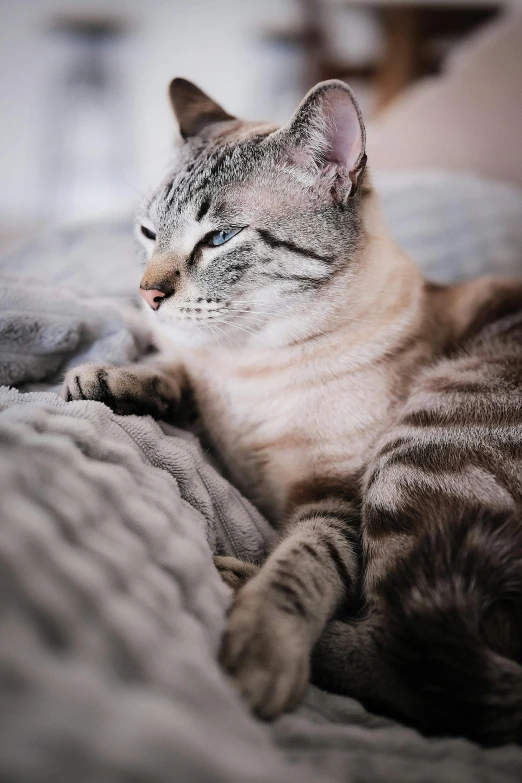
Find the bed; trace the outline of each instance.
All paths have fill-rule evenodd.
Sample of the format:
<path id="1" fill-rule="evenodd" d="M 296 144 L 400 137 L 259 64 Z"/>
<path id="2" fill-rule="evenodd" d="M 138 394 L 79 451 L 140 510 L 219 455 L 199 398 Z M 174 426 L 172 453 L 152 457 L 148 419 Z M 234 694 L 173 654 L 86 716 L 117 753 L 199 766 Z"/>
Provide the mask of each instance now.
<path id="1" fill-rule="evenodd" d="M 98 402 L 65 402 L 57 395 L 63 371 L 86 360 L 126 363 L 139 358 L 151 339 L 138 314 L 130 220 L 52 232 L 3 256 L 0 266 L 0 494 L 0 779 L 10 783 L 215 782 L 357 781 L 361 783 L 424 781 L 514 783 L 522 778 L 522 748 L 511 746 L 486 750 L 460 739 L 426 739 L 411 729 L 370 713 L 352 699 L 327 694 L 310 685 L 302 707 L 268 725 L 255 720 L 248 712 L 215 660 L 231 596 L 212 564 L 215 553 L 262 559 L 274 535 L 268 523 L 209 462 L 194 435 L 145 417 L 120 417 Z M 522 192 L 513 186 L 428 171 L 376 177 L 392 233 L 434 280 L 455 280 L 486 272 L 512 276 L 522 273 Z"/>

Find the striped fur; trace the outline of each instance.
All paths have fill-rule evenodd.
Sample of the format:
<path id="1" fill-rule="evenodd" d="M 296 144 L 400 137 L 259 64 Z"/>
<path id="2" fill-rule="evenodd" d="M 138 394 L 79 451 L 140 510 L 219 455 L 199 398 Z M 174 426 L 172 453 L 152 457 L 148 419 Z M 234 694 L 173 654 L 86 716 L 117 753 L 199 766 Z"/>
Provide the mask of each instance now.
<path id="1" fill-rule="evenodd" d="M 353 623 L 331 623 L 314 654 L 316 680 L 326 687 L 351 694 L 405 718 L 428 733 L 458 733 L 487 744 L 522 741 L 522 289 L 518 286 L 491 297 L 491 303 L 504 301 L 503 310 L 491 307 L 473 323 L 474 333 L 421 373 L 392 428 L 382 437 L 369 464 L 363 486 L 362 537 L 366 566 L 364 580 L 365 614 Z"/>
<path id="2" fill-rule="evenodd" d="M 268 719 L 298 704 L 312 670 L 319 683 L 399 715 L 428 732 L 462 734 L 487 743 L 522 739 L 522 511 L 522 285 L 484 280 L 448 287 L 426 284 L 413 264 L 390 240 L 365 168 L 364 129 L 353 95 L 341 82 L 327 82 L 312 90 L 283 129 L 234 119 L 191 84 L 175 79 L 170 92 L 182 134 L 171 171 L 143 205 L 138 217 L 137 238 L 144 269 L 141 287 L 164 292 L 159 309 L 150 312 L 164 355 L 132 368 L 81 367 L 65 378 L 66 397 L 101 399 L 123 413 L 133 411 L 176 419 L 184 389 L 196 403 L 207 439 L 230 476 L 279 528 L 281 540 L 261 567 L 221 557 L 215 561 L 225 580 L 237 591 L 221 653 L 222 662 L 255 712 Z M 208 246 L 213 231 L 242 228 L 220 247 Z"/>

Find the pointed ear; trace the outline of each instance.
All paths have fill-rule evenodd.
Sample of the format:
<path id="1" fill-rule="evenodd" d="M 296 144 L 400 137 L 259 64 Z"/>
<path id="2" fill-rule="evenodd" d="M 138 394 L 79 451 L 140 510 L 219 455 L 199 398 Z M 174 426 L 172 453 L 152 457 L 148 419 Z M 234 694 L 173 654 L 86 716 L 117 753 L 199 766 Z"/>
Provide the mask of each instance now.
<path id="1" fill-rule="evenodd" d="M 196 135 L 207 126 L 214 123 L 235 119 L 194 84 L 184 78 L 174 78 L 169 85 L 169 94 L 172 107 L 179 125 L 181 135 L 184 139 Z"/>
<path id="2" fill-rule="evenodd" d="M 316 167 L 321 174 L 334 180 L 338 198 L 355 195 L 358 182 L 366 164 L 365 143 L 366 137 L 361 111 L 352 91 L 343 81 L 331 80 L 319 84 L 308 93 L 287 125 L 279 131 L 281 141 L 288 149 L 290 155 L 297 164 Z"/>

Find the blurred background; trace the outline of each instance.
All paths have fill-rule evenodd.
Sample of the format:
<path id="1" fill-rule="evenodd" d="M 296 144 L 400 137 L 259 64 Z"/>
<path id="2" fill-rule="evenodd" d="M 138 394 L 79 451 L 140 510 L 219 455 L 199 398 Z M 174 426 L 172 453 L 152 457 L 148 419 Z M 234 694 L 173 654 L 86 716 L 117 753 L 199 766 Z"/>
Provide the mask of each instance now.
<path id="1" fill-rule="evenodd" d="M 142 190 L 153 182 L 170 152 L 174 130 L 166 95 L 169 79 L 178 74 L 194 81 L 231 111 L 246 117 L 285 121 L 308 88 L 323 78 L 346 78 L 355 89 L 368 119 L 370 164 L 380 170 L 440 169 L 470 171 L 486 177 L 522 184 L 522 3 L 481 0 L 207 0 L 0 0 L 0 97 L 2 108 L 0 128 L 0 250 L 43 228 L 129 213 Z"/>

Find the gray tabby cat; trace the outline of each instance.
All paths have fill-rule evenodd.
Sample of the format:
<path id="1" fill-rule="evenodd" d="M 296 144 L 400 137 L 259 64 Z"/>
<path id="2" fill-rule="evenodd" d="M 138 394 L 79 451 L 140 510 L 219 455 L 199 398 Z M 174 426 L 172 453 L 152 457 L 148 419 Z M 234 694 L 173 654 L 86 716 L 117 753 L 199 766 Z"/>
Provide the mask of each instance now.
<path id="1" fill-rule="evenodd" d="M 142 364 L 124 368 L 88 366 L 70 372 L 65 381 L 66 399 L 99 399 L 120 412 L 175 418 L 184 389 L 191 391 L 207 436 L 232 479 L 280 529 L 280 541 L 261 568 L 225 557 L 215 559 L 225 579 L 238 590 L 221 651 L 222 662 L 255 712 L 268 719 L 298 704 L 312 672 L 316 682 L 398 715 L 426 732 L 462 734 L 488 744 L 522 739 L 522 285 L 486 280 L 446 287 L 429 284 L 389 237 L 365 168 L 365 133 L 359 108 L 348 86 L 335 80 L 313 88 L 284 128 L 236 120 L 190 82 L 175 78 L 169 92 L 181 133 L 171 170 L 139 212 L 136 232 L 144 269 L 140 290 L 165 348 Z"/>

